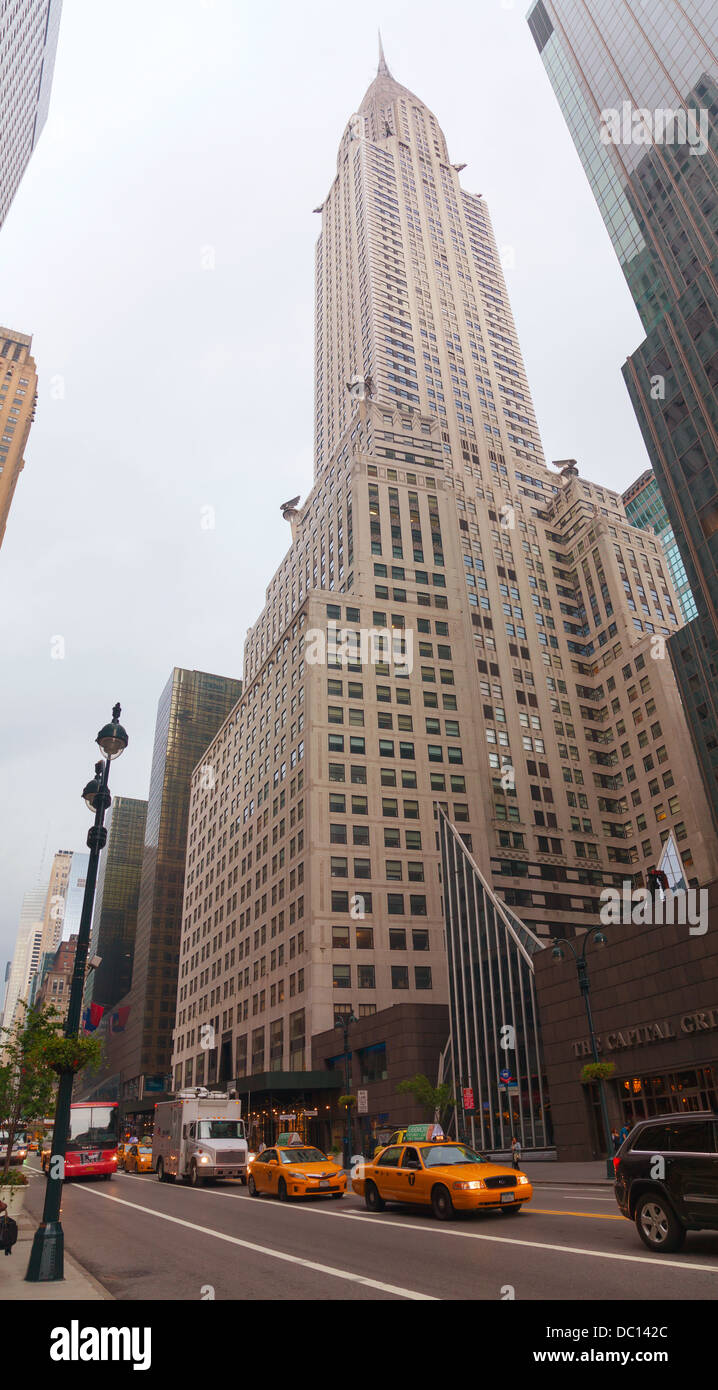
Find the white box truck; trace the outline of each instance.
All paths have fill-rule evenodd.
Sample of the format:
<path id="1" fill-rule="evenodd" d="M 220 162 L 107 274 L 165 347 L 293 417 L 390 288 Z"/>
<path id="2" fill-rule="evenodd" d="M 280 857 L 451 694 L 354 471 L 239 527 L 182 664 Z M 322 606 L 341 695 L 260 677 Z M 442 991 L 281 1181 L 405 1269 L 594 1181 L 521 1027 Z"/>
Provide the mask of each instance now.
<path id="1" fill-rule="evenodd" d="M 239 1177 L 244 1184 L 247 1180 L 248 1148 L 245 1123 L 241 1115 L 241 1101 L 230 1097 L 226 1093 L 212 1092 L 200 1087 L 177 1092 L 175 1099 L 156 1103 L 152 1147 L 152 1165 L 160 1181 L 172 1181 L 178 1178 L 196 1187 L 210 1180 Z"/>

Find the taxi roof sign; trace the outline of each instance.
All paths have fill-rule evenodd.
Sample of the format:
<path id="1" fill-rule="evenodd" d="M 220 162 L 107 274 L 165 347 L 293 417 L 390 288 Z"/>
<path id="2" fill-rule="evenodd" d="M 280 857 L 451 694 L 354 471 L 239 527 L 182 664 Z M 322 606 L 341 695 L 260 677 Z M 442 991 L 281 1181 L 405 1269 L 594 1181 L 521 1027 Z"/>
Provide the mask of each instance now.
<path id="1" fill-rule="evenodd" d="M 302 1145 L 304 1141 L 299 1133 L 295 1132 L 284 1132 L 279 1134 L 276 1143 L 276 1147 L 287 1147 L 293 1145 Z"/>
<path id="2" fill-rule="evenodd" d="M 405 1142 L 409 1142 L 413 1141 L 418 1142 L 444 1138 L 444 1134 L 441 1126 L 435 1123 L 428 1124 L 416 1124 L 410 1125 L 406 1128 L 405 1137 Z"/>

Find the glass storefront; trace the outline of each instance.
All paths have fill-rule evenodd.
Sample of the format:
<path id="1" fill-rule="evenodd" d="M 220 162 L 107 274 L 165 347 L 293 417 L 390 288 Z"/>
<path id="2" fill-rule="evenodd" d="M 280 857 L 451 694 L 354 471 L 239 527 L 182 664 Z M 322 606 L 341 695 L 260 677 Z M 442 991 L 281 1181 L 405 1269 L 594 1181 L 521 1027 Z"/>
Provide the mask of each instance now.
<path id="1" fill-rule="evenodd" d="M 712 1066 L 701 1066 L 693 1069 L 662 1073 L 650 1076 L 634 1076 L 618 1079 L 614 1084 L 619 1100 L 623 1122 L 630 1127 L 644 1118 L 671 1113 L 707 1110 L 718 1111 L 718 1072 Z"/>

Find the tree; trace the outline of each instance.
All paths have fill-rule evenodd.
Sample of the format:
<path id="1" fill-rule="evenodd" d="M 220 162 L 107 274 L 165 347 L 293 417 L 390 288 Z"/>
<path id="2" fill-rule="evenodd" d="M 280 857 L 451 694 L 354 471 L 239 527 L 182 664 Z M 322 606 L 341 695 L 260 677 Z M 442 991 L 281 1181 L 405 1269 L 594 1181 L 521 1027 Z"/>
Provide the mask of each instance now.
<path id="1" fill-rule="evenodd" d="M 0 1130 L 7 1134 L 7 1150 L 4 1173 L 9 1171 L 13 1144 L 21 1123 L 30 1118 L 48 1113 L 53 1105 L 56 1077 L 43 1055 L 44 1048 L 56 1037 L 60 1015 L 55 1008 L 44 1010 L 21 1003 L 20 1007 L 25 1010 L 24 1017 L 11 1029 L 2 1029 L 3 1038 L 0 1044 Z"/>
<path id="2" fill-rule="evenodd" d="M 417 1074 L 412 1078 L 400 1082 L 396 1088 L 399 1093 L 412 1095 L 420 1107 L 430 1113 L 430 1117 L 435 1119 L 439 1122 L 443 1113 L 456 1105 L 451 1088 L 447 1083 L 441 1083 L 435 1087 L 424 1074 Z"/>

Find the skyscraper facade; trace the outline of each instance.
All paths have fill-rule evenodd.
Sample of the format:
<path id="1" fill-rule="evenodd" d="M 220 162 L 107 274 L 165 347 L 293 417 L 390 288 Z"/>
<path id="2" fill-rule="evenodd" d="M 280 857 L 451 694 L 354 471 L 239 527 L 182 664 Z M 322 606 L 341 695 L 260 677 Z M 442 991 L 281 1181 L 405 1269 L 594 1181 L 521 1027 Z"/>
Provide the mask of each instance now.
<path id="1" fill-rule="evenodd" d="M 177 982 L 191 776 L 196 763 L 241 694 L 241 681 L 207 673 L 174 668 L 159 701 L 145 827 L 130 989 L 104 1016 L 99 1031 L 107 1042 L 105 1062 L 101 1075 L 88 1079 L 96 1093 L 107 1087 L 108 1076 L 126 1108 L 141 1102 L 146 1094 L 150 1109 L 163 1090 L 170 1068 Z M 130 812 L 136 835 L 139 809 Z M 93 991 L 95 1002 L 106 1003 Z M 105 868 L 105 882 L 111 865 Z"/>
<path id="2" fill-rule="evenodd" d="M 618 494 L 582 479 L 572 461 L 552 470 L 545 462 L 486 201 L 462 189 L 436 118 L 422 101 L 392 78 L 382 54 L 377 75 L 343 133 L 316 252 L 315 481 L 305 504 L 282 507 L 293 541 L 267 589 L 267 603 L 245 641 L 243 694 L 192 776 L 174 1053 L 175 1085 L 304 1070 L 312 1038 L 351 1012 L 360 1019 L 396 1004 L 446 1004 L 448 995 L 437 818 L 440 805 L 496 891 L 540 937 L 596 919 L 600 886 L 643 874 L 674 822 L 689 876 L 701 881 L 714 870 L 716 850 L 695 803 L 695 762 L 663 644 L 681 621 L 662 549 L 654 534 L 631 529 Z"/>
<path id="3" fill-rule="evenodd" d="M 0 147 L 0 226 L 2 225 L 47 118 L 63 0 L 0 0 L 0 127 L 4 135 Z"/>
<path id="4" fill-rule="evenodd" d="M 18 1017 L 18 1006 L 28 998 L 30 984 L 41 960 L 45 908 L 47 892 L 44 886 L 29 891 L 24 895 L 13 957 L 7 984 L 2 1022 L 2 1028 L 9 1029 L 13 1027 Z"/>
<path id="5" fill-rule="evenodd" d="M 718 12 L 713 0 L 654 0 L 648 5 L 629 0 L 536 0 L 528 14 L 529 25 L 587 174 L 648 336 L 624 365 L 624 375 L 698 611 L 697 619 L 670 644 L 715 825 L 718 821 Z"/>
<path id="6" fill-rule="evenodd" d="M 677 594 L 682 618 L 685 624 L 698 615 L 682 559 L 655 475 L 648 469 L 623 493 L 622 499 L 630 525 L 643 530 L 651 530 L 659 537 L 665 553 L 669 573 Z"/>
<path id="7" fill-rule="evenodd" d="M 94 1001 L 108 1011 L 128 992 L 131 983 L 147 810 L 147 801 L 115 796 L 106 817 L 107 841 L 99 866 L 90 943 L 89 957 L 101 956 L 101 964 L 88 977 L 84 1004 L 88 1005 Z"/>
<path id="8" fill-rule="evenodd" d="M 5 328 L 0 328 L 0 547 L 4 538 L 8 515 L 20 473 L 24 466 L 24 453 L 35 412 L 37 397 L 37 374 L 34 360 L 30 352 L 32 338 Z"/>

